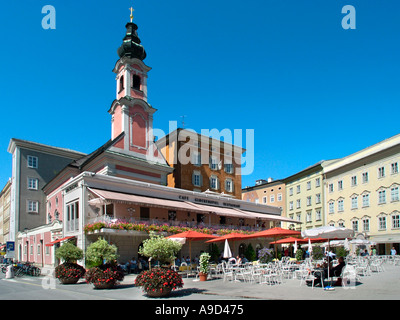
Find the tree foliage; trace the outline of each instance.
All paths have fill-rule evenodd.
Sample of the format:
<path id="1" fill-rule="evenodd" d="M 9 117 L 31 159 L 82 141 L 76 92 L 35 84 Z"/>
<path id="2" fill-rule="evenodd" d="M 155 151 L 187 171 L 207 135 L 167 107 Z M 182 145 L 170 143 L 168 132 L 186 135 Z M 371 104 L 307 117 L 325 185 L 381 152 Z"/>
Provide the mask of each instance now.
<path id="1" fill-rule="evenodd" d="M 182 244 L 162 236 L 151 233 L 150 238 L 143 241 L 143 246 L 139 249 L 139 253 L 144 256 L 151 258 L 161 263 L 172 263 L 172 261 L 176 259 L 177 254 L 182 247 Z"/>
<path id="2" fill-rule="evenodd" d="M 99 266 L 108 263 L 113 264 L 118 257 L 117 251 L 117 247 L 114 245 L 110 245 L 105 239 L 99 238 L 96 242 L 92 243 L 87 249 L 86 254 L 86 263 L 91 266 Z"/>

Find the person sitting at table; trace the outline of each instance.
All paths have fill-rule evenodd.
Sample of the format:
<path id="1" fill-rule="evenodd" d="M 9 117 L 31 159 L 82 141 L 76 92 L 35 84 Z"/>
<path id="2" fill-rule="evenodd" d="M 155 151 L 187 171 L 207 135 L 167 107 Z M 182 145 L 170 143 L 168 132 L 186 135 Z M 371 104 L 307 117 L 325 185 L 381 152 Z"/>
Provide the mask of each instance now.
<path id="1" fill-rule="evenodd" d="M 329 276 L 339 277 L 340 276 L 345 265 L 344 258 L 339 256 L 338 260 L 339 264 L 336 266 L 332 268 L 331 261 L 330 257 L 328 257 L 329 267 Z M 325 280 L 328 276 L 328 264 L 325 263 L 324 266 L 323 270 L 323 274 L 317 277 L 314 281 L 314 286 L 319 285 L 321 282 L 323 277 Z M 341 278 L 339 278 L 335 283 L 334 285 L 341 285 Z M 311 285 L 312 281 L 311 280 L 307 280 L 307 285 Z"/>

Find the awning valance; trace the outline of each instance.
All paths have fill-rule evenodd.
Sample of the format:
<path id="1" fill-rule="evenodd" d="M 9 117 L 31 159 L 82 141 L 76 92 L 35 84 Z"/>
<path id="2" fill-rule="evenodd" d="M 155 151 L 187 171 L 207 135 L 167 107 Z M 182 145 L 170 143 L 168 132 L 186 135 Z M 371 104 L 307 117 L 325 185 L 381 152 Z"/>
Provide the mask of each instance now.
<path id="1" fill-rule="evenodd" d="M 74 236 L 69 236 L 59 239 L 56 240 L 46 244 L 45 246 L 53 246 L 53 245 L 62 241 L 64 241 L 68 239 L 74 238 Z"/>

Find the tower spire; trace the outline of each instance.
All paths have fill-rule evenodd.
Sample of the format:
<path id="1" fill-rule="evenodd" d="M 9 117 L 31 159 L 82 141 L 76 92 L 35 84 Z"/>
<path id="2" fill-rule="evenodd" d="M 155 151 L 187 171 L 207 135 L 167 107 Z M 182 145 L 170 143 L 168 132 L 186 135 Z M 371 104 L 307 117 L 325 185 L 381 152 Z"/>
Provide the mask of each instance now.
<path id="1" fill-rule="evenodd" d="M 131 13 L 130 16 L 130 21 L 132 24 L 133 18 L 133 12 L 134 10 L 132 6 L 130 9 L 129 9 Z"/>

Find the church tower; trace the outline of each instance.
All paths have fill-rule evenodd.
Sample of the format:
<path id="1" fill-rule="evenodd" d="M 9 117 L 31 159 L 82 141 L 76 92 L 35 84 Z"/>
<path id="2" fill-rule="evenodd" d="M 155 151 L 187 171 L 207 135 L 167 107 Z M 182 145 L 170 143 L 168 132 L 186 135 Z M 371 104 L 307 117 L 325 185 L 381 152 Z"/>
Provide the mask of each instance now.
<path id="1" fill-rule="evenodd" d="M 146 57 L 146 53 L 142 45 L 137 33 L 138 26 L 132 22 L 133 17 L 131 13 L 131 21 L 126 24 L 126 33 L 122 43 L 117 51 L 119 58 L 113 70 L 116 75 L 116 98 L 113 102 L 109 110 L 111 117 L 111 140 L 114 141 L 112 149 L 120 154 L 124 154 L 130 157 L 143 160 L 142 163 L 154 164 L 164 166 L 168 166 L 164 158 L 158 149 L 154 142 L 153 129 L 153 115 L 157 110 L 150 105 L 147 100 L 147 75 L 151 68 L 146 65 L 143 61 Z"/>

